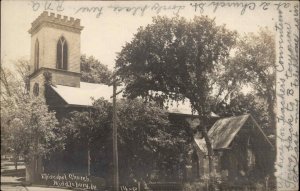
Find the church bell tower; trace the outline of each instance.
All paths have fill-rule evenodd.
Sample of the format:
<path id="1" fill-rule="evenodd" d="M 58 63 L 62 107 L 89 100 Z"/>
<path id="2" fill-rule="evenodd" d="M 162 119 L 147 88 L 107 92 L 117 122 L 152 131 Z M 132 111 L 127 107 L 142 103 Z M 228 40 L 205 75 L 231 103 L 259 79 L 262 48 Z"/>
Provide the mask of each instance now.
<path id="1" fill-rule="evenodd" d="M 32 24 L 31 29 L 28 31 L 31 35 L 31 59 L 30 92 L 37 96 L 43 93 L 45 80 L 45 73 L 50 74 L 52 84 L 75 87 L 80 87 L 80 35 L 83 28 L 80 24 L 80 20 L 72 17 L 62 16 L 58 14 L 56 15 L 53 13 L 48 14 L 45 10 Z"/>

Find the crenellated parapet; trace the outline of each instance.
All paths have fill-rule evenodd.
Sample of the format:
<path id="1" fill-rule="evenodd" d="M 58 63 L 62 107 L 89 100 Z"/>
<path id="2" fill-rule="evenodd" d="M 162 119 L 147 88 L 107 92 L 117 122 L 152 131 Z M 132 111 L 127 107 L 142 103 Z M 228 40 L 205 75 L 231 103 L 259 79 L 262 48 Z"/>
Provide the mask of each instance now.
<path id="1" fill-rule="evenodd" d="M 63 16 L 59 14 L 55 15 L 54 13 L 50 13 L 50 16 L 49 13 L 46 11 L 44 11 L 37 19 L 32 22 L 32 24 L 31 28 L 28 32 L 31 34 L 33 34 L 38 31 L 41 27 L 42 26 L 46 25 L 53 27 L 59 28 L 63 28 L 65 30 L 70 30 L 74 32 L 80 33 L 80 32 L 83 28 L 84 27 L 80 26 L 80 19 L 75 19 L 72 17 Z"/>

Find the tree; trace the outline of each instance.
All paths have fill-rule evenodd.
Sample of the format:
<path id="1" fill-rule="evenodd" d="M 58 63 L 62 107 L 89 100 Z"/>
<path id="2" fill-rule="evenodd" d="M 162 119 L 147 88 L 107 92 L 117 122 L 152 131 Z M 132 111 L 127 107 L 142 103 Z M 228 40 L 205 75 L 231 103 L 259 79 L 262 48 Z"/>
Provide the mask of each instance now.
<path id="1" fill-rule="evenodd" d="M 146 178 L 149 173 L 153 170 L 153 165 L 160 169 L 164 163 L 172 162 L 170 158 L 164 156 L 164 153 L 168 153 L 175 158 L 174 148 L 178 143 L 175 137 L 171 137 L 171 127 L 169 123 L 167 112 L 158 107 L 156 104 L 146 103 L 138 99 L 132 100 L 120 100 L 117 105 L 118 111 L 117 110 L 118 120 L 119 142 L 120 173 L 123 181 L 130 181 L 124 177 L 127 177 L 131 179 L 141 180 Z"/>
<path id="2" fill-rule="evenodd" d="M 8 152 L 12 153 L 14 157 L 15 166 L 16 170 L 19 156 L 23 145 L 20 144 L 20 141 L 11 141 L 14 134 L 18 134 L 18 131 L 13 131 L 17 128 L 10 129 L 9 125 L 11 122 L 16 111 L 15 108 L 18 103 L 23 101 L 27 99 L 28 95 L 28 89 L 24 86 L 25 80 L 28 81 L 25 76 L 29 74 L 29 65 L 27 61 L 23 59 L 19 59 L 14 63 L 16 67 L 17 73 L 16 73 L 9 69 L 3 67 L 3 65 L 0 66 L 1 74 L 0 82 L 1 82 L 1 125 L 1 150 L 3 154 L 7 154 Z M 16 136 L 15 138 L 20 136 Z"/>
<path id="3" fill-rule="evenodd" d="M 58 132 L 57 125 L 58 123 L 53 112 L 49 112 L 47 107 L 44 101 L 38 98 L 28 98 L 19 102 L 15 102 L 14 98 L 11 98 L 4 103 L 4 105 L 1 104 L 1 125 L 4 125 L 7 130 L 8 135 L 8 146 L 10 147 L 16 158 L 23 156 L 25 160 L 26 170 L 26 180 L 32 182 L 38 180 L 38 175 L 41 171 L 41 159 L 49 153 L 54 151 L 63 145 L 61 143 L 63 138 L 64 137 L 55 132 Z"/>
<path id="4" fill-rule="evenodd" d="M 81 81 L 85 82 L 94 83 L 98 83 L 109 84 L 110 82 L 110 78 L 112 74 L 112 72 L 104 65 L 99 61 L 92 56 L 88 57 L 88 59 L 86 55 L 82 55 L 80 60 L 81 76 Z"/>
<path id="5" fill-rule="evenodd" d="M 120 173 L 121 181 L 131 181 L 134 179 L 144 180 L 153 169 L 153 165 L 159 169 L 166 164 L 170 164 L 176 165 L 178 160 L 180 151 L 178 148 L 183 141 L 181 136 L 170 126 L 167 112 L 153 103 L 145 103 L 141 100 L 135 99 L 133 100 L 119 100 L 117 104 L 118 122 L 118 132 L 120 168 Z M 72 142 L 71 138 L 79 144 L 86 143 L 87 153 L 86 157 L 88 161 L 96 161 L 93 157 L 97 157 L 103 165 L 98 169 L 102 171 L 110 170 L 104 166 L 111 166 L 111 157 L 112 153 L 111 149 L 112 141 L 112 107 L 110 103 L 102 99 L 95 101 L 94 106 L 91 110 L 74 112 L 71 114 L 70 118 L 65 119 L 64 126 L 64 133 L 69 137 L 67 141 Z M 91 162 L 88 162 L 88 169 L 96 165 Z M 164 153 L 169 153 L 167 157 Z"/>
<path id="6" fill-rule="evenodd" d="M 24 93 L 28 93 L 28 92 L 30 88 L 30 82 L 29 78 L 30 72 L 30 64 L 28 60 L 22 59 L 20 59 L 15 63 L 16 71 L 20 77 L 22 81 L 22 82 L 24 85 Z"/>
<path id="7" fill-rule="evenodd" d="M 262 127 L 264 129 L 269 126 L 269 117 L 267 109 L 263 100 L 258 98 L 254 93 L 249 93 L 245 94 L 240 92 L 238 92 L 230 101 L 229 103 L 221 102 L 220 101 L 217 107 L 212 111 L 219 115 L 225 117 L 236 116 L 250 113 Z"/>
<path id="8" fill-rule="evenodd" d="M 24 96 L 28 94 L 28 92 L 29 78 L 28 78 L 30 70 L 29 62 L 28 61 L 23 59 L 18 60 L 14 62 L 16 72 L 7 68 L 4 68 L 1 63 L 0 69 L 1 73 L 0 83 L 1 81 L 1 101 L 5 102 L 6 98 L 11 96 L 14 95 L 20 99 Z"/>
<path id="9" fill-rule="evenodd" d="M 224 99 L 220 102 L 215 101 L 217 106 L 215 112 L 222 116 L 230 114 L 231 115 L 236 115 L 246 113 L 251 113 L 263 129 L 268 136 L 271 142 L 276 146 L 275 133 L 276 118 L 275 111 L 275 104 L 276 98 L 275 91 L 276 81 L 275 44 L 275 35 L 267 28 L 261 28 L 256 34 L 250 33 L 240 37 L 235 50 L 234 56 L 230 60 L 224 69 L 224 73 L 221 74 L 218 82 L 219 84 L 219 92 L 226 92 Z M 272 150 L 269 154 L 265 154 L 269 162 L 267 167 L 270 171 L 268 173 L 273 174 L 275 169 L 273 165 L 276 159 L 276 153 Z M 245 89 L 245 86 L 248 90 L 248 93 L 242 92 L 241 89 Z"/>
<path id="10" fill-rule="evenodd" d="M 7 134 L 6 141 L 13 152 L 16 158 L 20 155 L 24 157 L 26 168 L 26 180 L 30 182 L 36 181 L 39 178 L 38 175 L 42 170 L 41 165 L 41 159 L 51 152 L 62 147 L 62 139 L 65 137 L 61 136 L 57 127 L 58 122 L 54 112 L 49 112 L 44 100 L 37 97 L 30 97 L 26 88 L 26 75 L 27 71 L 26 62 L 25 63 L 21 62 L 17 69 L 19 73 L 21 68 L 26 69 L 21 71 L 25 72 L 17 74 L 1 67 L 1 85 L 4 85 L 4 89 L 1 88 L 1 131 L 3 127 Z"/>
<path id="11" fill-rule="evenodd" d="M 258 34 L 251 33 L 240 38 L 237 44 L 235 55 L 228 66 L 222 78 L 223 82 L 230 84 L 233 86 L 246 86 L 251 87 L 256 96 L 261 99 L 265 101 L 265 103 L 268 115 L 269 121 L 268 127 L 274 128 L 276 123 L 275 112 L 275 73 L 276 69 L 275 56 L 275 38 L 273 33 L 266 28 L 261 28 Z M 234 96 L 231 96 L 231 99 L 234 99 Z"/>
<path id="12" fill-rule="evenodd" d="M 69 139 L 71 138 L 77 139 L 81 144 L 84 143 L 86 144 L 87 152 L 87 174 L 91 176 L 91 151 L 92 147 L 96 142 L 98 140 L 102 140 L 100 144 L 106 145 L 105 139 L 106 141 L 109 136 L 109 132 L 111 131 L 110 127 L 111 123 L 111 104 L 103 99 L 99 99 L 94 102 L 93 107 L 84 111 L 75 111 L 71 113 L 69 118 L 64 119 L 63 125 L 64 127 L 64 131 L 70 133 L 65 133 L 70 135 Z"/>
<path id="13" fill-rule="evenodd" d="M 235 44 L 237 33 L 229 30 L 224 26 L 218 26 L 213 19 L 203 16 L 188 21 L 183 18 L 175 18 L 157 17 L 153 19 L 153 23 L 143 28 L 139 28 L 132 41 L 124 46 L 118 56 L 116 64 L 117 74 L 125 83 L 125 94 L 129 97 L 136 97 L 140 96 L 147 99 L 152 99 L 162 102 L 169 100 L 181 101 L 187 98 L 190 102 L 192 107 L 201 117 L 210 115 L 210 108 L 208 102 L 209 95 L 212 93 L 218 71 L 223 63 L 228 59 L 230 51 Z M 213 152 L 210 141 L 207 135 L 207 126 L 203 125 L 202 130 L 208 149 L 210 173 L 213 167 L 212 160 Z"/>

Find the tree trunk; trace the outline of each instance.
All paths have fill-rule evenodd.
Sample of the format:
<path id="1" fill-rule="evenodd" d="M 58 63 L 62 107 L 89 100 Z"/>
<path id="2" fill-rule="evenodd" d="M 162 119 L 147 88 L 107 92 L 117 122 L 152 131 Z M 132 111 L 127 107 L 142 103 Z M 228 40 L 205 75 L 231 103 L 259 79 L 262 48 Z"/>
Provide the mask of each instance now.
<path id="1" fill-rule="evenodd" d="M 15 168 L 16 171 L 18 168 L 18 163 L 17 158 L 14 162 Z"/>
<path id="2" fill-rule="evenodd" d="M 26 170 L 26 182 L 31 183 L 33 183 L 35 178 L 35 161 L 33 158 L 30 160 L 31 161 L 25 164 Z"/>
<path id="3" fill-rule="evenodd" d="M 18 157 L 20 156 L 16 155 L 14 157 L 14 162 L 15 170 L 19 169 L 18 168 Z"/>
<path id="4" fill-rule="evenodd" d="M 88 176 L 90 176 L 91 164 L 90 150 L 90 146 L 88 143 L 87 152 L 87 172 Z"/>
<path id="5" fill-rule="evenodd" d="M 42 157 L 37 154 L 31 156 L 28 163 L 26 163 L 26 182 L 33 183 L 35 183 L 40 180 L 40 174 L 42 173 L 43 169 L 42 161 Z M 37 137 L 34 141 L 35 141 L 34 147 L 34 151 L 38 151 L 37 150 L 39 144 L 39 141 Z"/>
<path id="6" fill-rule="evenodd" d="M 208 127 L 204 126 L 202 132 L 202 134 L 205 140 L 207 148 L 209 164 L 209 180 L 211 184 L 210 185 L 210 189 L 208 190 L 214 190 L 213 174 L 214 170 L 213 159 L 213 149 L 211 143 L 211 142 L 208 136 L 207 128 Z"/>
<path id="7" fill-rule="evenodd" d="M 41 179 L 41 175 L 43 171 L 43 161 L 41 156 L 37 156 L 36 161 L 36 174 L 35 181 L 40 181 Z"/>

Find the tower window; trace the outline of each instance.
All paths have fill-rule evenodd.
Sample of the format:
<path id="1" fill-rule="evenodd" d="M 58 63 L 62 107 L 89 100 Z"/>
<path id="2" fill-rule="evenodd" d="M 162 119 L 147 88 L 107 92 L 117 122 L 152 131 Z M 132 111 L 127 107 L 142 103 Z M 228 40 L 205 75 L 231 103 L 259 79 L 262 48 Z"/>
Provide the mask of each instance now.
<path id="1" fill-rule="evenodd" d="M 34 71 L 38 70 L 39 68 L 39 43 L 38 38 L 35 43 L 35 48 L 34 63 Z"/>
<path id="2" fill-rule="evenodd" d="M 68 48 L 67 43 L 64 37 L 62 37 L 58 40 L 57 47 L 57 68 L 60 69 L 67 70 L 68 54 Z"/>

